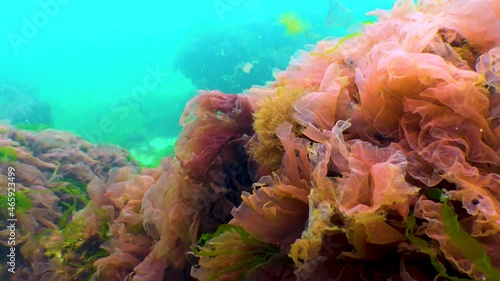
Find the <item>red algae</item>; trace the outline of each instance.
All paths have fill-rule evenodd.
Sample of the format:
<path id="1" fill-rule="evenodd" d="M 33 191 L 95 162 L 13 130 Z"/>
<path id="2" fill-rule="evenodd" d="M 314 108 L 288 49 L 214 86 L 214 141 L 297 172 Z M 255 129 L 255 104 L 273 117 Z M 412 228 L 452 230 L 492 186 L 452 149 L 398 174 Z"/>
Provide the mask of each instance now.
<path id="1" fill-rule="evenodd" d="M 276 73 L 275 80 L 262 87 L 256 86 L 241 94 L 227 94 L 217 91 L 203 91 L 189 102 L 181 119 L 182 131 L 173 157 L 165 158 L 160 168 L 140 170 L 117 153 L 107 153 L 69 135 L 44 133 L 37 135 L 27 134 L 5 127 L 1 132 L 0 145 L 12 148 L 18 160 L 0 158 L 0 165 L 13 160 L 34 207 L 21 217 L 25 236 L 20 251 L 33 266 L 20 269 L 18 280 L 65 280 L 83 278 L 94 280 L 315 280 L 498 280 L 500 269 L 500 132 L 500 2 L 496 0 L 429 1 L 398 1 L 391 11 L 375 11 L 378 22 L 365 26 L 362 32 L 342 39 L 319 41 L 311 52 L 299 51 L 286 69 Z M 59 200 L 72 201 L 47 181 L 60 174 L 87 184 L 89 200 L 80 200 L 71 218 L 55 203 Z M 29 233 L 40 234 L 48 229 L 54 234 L 34 242 Z M 94 264 L 80 269 L 75 267 L 86 259 Z M 75 237 L 67 234 L 75 230 L 81 233 Z M 93 244 L 98 251 L 91 251 L 87 244 Z"/>
<path id="2" fill-rule="evenodd" d="M 291 280 L 316 280 L 325 276 L 337 276 L 336 280 L 377 280 L 381 278 L 396 280 L 433 280 L 435 276 L 494 280 L 499 263 L 498 256 L 491 251 L 498 233 L 500 144 L 497 112 L 498 62 L 496 53 L 500 40 L 497 26 L 500 18 L 488 8 L 490 1 L 463 1 L 469 10 L 462 11 L 458 4 L 445 1 L 425 1 L 418 5 L 408 1 L 399 1 L 391 12 L 376 12 L 380 21 L 367 27 L 361 34 L 336 42 L 321 41 L 313 51 L 298 53 L 287 69 L 276 74 L 276 81 L 263 88 L 252 88 L 246 94 L 252 100 L 276 97 L 275 90 L 284 87 L 308 90 L 294 102 L 293 120 L 284 120 L 275 130 L 282 151 L 281 167 L 254 184 L 253 193 L 243 193 L 243 202 L 233 213 L 234 219 L 229 223 L 241 227 L 260 241 L 280 247 L 280 252 L 287 251 L 290 259 L 283 258 L 281 264 L 286 269 L 292 262 L 295 266 Z M 422 202 L 440 205 L 453 203 L 457 215 L 451 223 L 467 225 L 464 233 L 486 249 L 488 264 L 483 264 L 465 253 L 460 241 L 445 229 L 447 224 L 432 226 L 418 221 L 413 226 L 426 232 L 416 232 L 425 244 L 411 245 L 416 240 L 405 235 L 406 224 L 412 216 L 422 217 Z M 416 258 L 431 274 L 417 274 L 410 264 L 405 263 Z M 303 222 L 300 212 L 308 215 L 307 224 L 299 238 L 292 222 L 300 229 Z M 441 262 L 432 264 L 423 258 L 430 249 Z M 435 186 L 443 192 L 442 197 L 427 198 Z M 211 264 L 205 262 L 202 246 L 200 266 L 209 271 Z M 233 280 L 235 272 L 221 274 L 221 280 Z M 264 262 L 249 271 L 259 271 L 266 267 Z M 445 241 L 452 241 L 456 248 L 444 246 Z M 441 236 L 433 235 L 430 229 L 436 229 Z M 300 124 L 301 130 L 293 129 L 295 124 Z M 294 240 L 289 249 L 287 241 Z M 309 209 L 301 207 L 306 202 Z M 288 213 L 289 220 L 282 219 Z"/>

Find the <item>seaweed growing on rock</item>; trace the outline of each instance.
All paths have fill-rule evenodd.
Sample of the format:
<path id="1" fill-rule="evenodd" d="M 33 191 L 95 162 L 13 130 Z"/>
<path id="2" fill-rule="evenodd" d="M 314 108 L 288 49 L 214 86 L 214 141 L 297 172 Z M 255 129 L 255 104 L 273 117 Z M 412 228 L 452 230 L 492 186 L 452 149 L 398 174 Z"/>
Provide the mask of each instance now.
<path id="1" fill-rule="evenodd" d="M 253 193 L 243 195 L 244 201 L 233 213 L 231 224 L 238 225 L 261 241 L 278 244 L 285 248 L 283 238 L 289 235 L 292 241 L 289 253 L 296 267 L 295 276 L 296 280 L 312 280 L 334 275 L 340 280 L 389 278 L 429 280 L 434 277 L 418 273 L 411 261 L 419 260 L 448 279 L 483 278 L 494 280 L 498 265 L 498 256 L 492 252 L 497 240 L 497 227 L 493 222 L 497 219 L 500 154 L 496 93 L 491 91 L 496 82 L 495 46 L 500 43 L 497 31 L 488 26 L 464 25 L 460 20 L 458 6 L 452 3 L 423 3 L 418 7 L 409 1 L 401 1 L 392 12 L 377 12 L 381 21 L 365 27 L 363 32 L 343 41 L 319 42 L 314 51 L 300 53 L 286 70 L 277 73 L 275 82 L 261 88 L 255 87 L 245 93 L 254 101 L 256 141 L 268 140 L 267 153 L 256 154 L 256 145 L 250 147 L 251 155 L 261 164 L 273 166 L 273 172 L 254 185 Z M 441 227 L 420 225 L 420 220 L 433 215 L 425 210 L 430 203 L 423 194 L 430 194 L 437 187 L 446 188 L 446 196 L 464 208 L 451 219 L 464 227 L 455 234 L 485 249 L 490 261 L 483 260 L 475 253 L 452 250 L 435 244 L 448 236 L 430 235 L 435 231 L 446 231 L 446 223 Z M 497 26 L 498 16 L 489 10 L 484 2 L 468 1 L 468 15 L 487 14 L 484 19 Z M 291 94 L 286 101 L 278 105 L 280 87 L 287 87 L 287 91 L 310 89 L 297 98 Z M 302 228 L 301 213 L 308 216 L 307 225 L 300 238 L 292 231 L 295 220 L 297 228 Z M 308 209 L 294 208 L 291 198 L 300 201 L 306 191 Z M 418 253 L 414 248 L 419 248 L 433 259 Z M 268 108 L 285 109 L 277 114 Z M 285 132 L 292 132 L 295 137 L 287 138 Z M 387 266 L 375 267 L 383 260 Z M 201 262 L 201 269 L 211 266 Z M 482 40 L 476 34 L 487 34 Z M 281 113 L 287 118 L 275 118 Z M 424 232 L 412 232 L 415 227 Z"/>
<path id="2" fill-rule="evenodd" d="M 18 83 L 7 81 L 2 81 L 0 84 L 0 100 L 4 101 L 8 101 L 8 106 L 6 105 L 1 107 L 0 116 L 0 120 L 5 119 L 9 120 L 12 125 L 19 126 L 30 126 L 37 128 L 44 126 L 52 126 L 53 121 L 51 107 L 49 103 L 41 99 L 35 89 L 26 85 L 22 85 Z M 37 126 L 31 126 L 34 124 L 38 124 Z"/>
<path id="3" fill-rule="evenodd" d="M 108 175 L 104 171 L 106 166 L 136 166 L 133 162 L 128 162 L 129 157 L 126 152 L 115 147 L 99 148 L 70 134 L 53 130 L 38 132 L 30 132 L 16 129 L 4 124 L 0 128 L 0 144 L 4 156 L 0 163 L 0 170 L 7 171 L 8 166 L 14 170 L 15 178 L 9 180 L 7 173 L 2 173 L 0 180 L 1 187 L 0 204 L 8 203 L 8 187 L 14 189 L 17 239 L 15 246 L 18 260 L 23 261 L 12 276 L 13 280 L 40 280 L 44 278 L 63 280 L 83 280 L 92 275 L 96 268 L 91 264 L 104 254 L 98 246 L 107 238 L 107 223 L 102 219 L 91 220 L 99 211 L 93 208 L 84 215 L 85 221 L 77 215 L 89 202 L 86 189 L 87 184 L 91 179 L 98 178 L 107 179 Z M 1 216 L 4 223 L 10 215 L 4 212 L 8 208 L 2 208 Z M 7 241 L 8 232 L 1 232 L 2 241 Z M 12 245 L 2 242 L 1 247 L 3 251 Z M 6 263 L 2 262 L 2 274 L 11 274 L 4 268 Z M 95 228 L 96 232 L 91 227 L 96 224 L 101 226 Z"/>
<path id="4" fill-rule="evenodd" d="M 16 277 L 21 280 L 84 278 L 95 280 L 265 280 L 434 280 L 441 278 L 452 280 L 497 280 L 500 267 L 500 189 L 500 145 L 498 51 L 500 40 L 498 0 L 420 1 L 400 0 L 391 11 L 375 11 L 380 21 L 364 26 L 363 32 L 344 39 L 319 41 L 312 50 L 298 52 L 286 69 L 275 73 L 275 81 L 237 95 L 205 90 L 188 103 L 181 120 L 183 129 L 172 157 L 165 158 L 159 168 L 138 170 L 122 153 L 107 153 L 72 136 L 48 131 L 35 134 L 0 127 L 0 147 L 11 147 L 4 151 L 0 167 L 13 164 L 21 180 L 20 191 L 33 203 L 19 217 L 23 238 L 20 242 L 22 256 L 34 266 L 23 267 Z M 78 187 L 78 183 L 87 184 L 90 201 L 76 200 L 63 188 Z M 95 267 L 83 266 L 82 258 L 94 262 Z M 1 175 L 0 187 L 9 181 Z M 75 211 L 63 219 L 66 210 Z M 80 231 L 75 235 L 68 234 L 71 229 Z M 54 234 L 52 239 L 43 236 L 48 233 Z M 33 232 L 40 240 L 30 239 Z M 58 206 L 60 197 L 65 204 Z"/>

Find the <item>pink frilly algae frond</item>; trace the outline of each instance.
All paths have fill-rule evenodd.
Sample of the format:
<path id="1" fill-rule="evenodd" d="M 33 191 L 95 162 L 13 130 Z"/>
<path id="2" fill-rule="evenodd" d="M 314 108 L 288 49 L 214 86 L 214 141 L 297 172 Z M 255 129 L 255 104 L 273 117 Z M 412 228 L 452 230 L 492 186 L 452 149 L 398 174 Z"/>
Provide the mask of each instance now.
<path id="1" fill-rule="evenodd" d="M 246 93 L 256 110 L 256 122 L 263 124 L 279 121 L 274 127 L 274 143 L 282 154 L 279 167 L 255 183 L 252 193 L 243 193 L 243 203 L 234 210 L 231 225 L 239 226 L 260 241 L 272 244 L 287 252 L 291 260 L 283 258 L 282 265 L 286 268 L 292 261 L 295 266 L 293 274 L 297 280 L 318 280 L 337 275 L 336 280 L 375 280 L 379 278 L 431 280 L 437 275 L 453 278 L 494 279 L 499 268 L 499 257 L 493 250 L 498 240 L 500 148 L 497 48 L 500 43 L 498 24 L 500 19 L 493 8 L 497 1 L 472 1 L 459 2 L 439 1 L 424 1 L 417 5 L 410 1 L 398 1 L 391 12 L 377 11 L 380 20 L 359 34 L 340 40 L 318 42 L 313 51 L 297 53 L 287 69 L 276 73 L 276 80 L 265 87 L 253 87 Z M 294 100 L 292 112 L 287 105 L 287 119 L 277 119 L 259 114 L 266 99 L 278 101 L 278 93 L 282 87 L 288 87 L 284 94 L 299 90 L 304 94 Z M 443 196 L 452 202 L 457 216 L 448 216 L 444 224 L 433 224 L 443 216 L 430 217 L 422 208 L 428 204 L 440 206 L 446 203 L 427 196 L 436 188 L 444 191 Z M 464 241 L 475 241 L 482 247 L 487 258 L 481 261 L 465 250 Z M 449 231 L 450 225 L 461 226 L 460 238 Z M 256 128 L 256 139 L 273 135 Z M 416 259 L 428 271 L 420 272 L 414 268 Z M 412 227 L 420 231 L 408 232 L 407 223 L 413 220 Z M 209 270 L 210 264 L 200 263 L 201 270 Z M 429 253 L 440 262 L 430 262 Z"/>

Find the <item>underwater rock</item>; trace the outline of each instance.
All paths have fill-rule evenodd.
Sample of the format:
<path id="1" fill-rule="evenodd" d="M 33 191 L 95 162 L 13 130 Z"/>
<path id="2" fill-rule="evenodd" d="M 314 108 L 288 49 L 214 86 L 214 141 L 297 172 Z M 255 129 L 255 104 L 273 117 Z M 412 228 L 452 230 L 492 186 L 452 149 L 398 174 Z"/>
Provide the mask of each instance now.
<path id="1" fill-rule="evenodd" d="M 291 36 L 286 35 L 281 24 L 271 19 L 264 21 L 257 21 L 253 23 L 220 30 L 204 30 L 192 36 L 180 50 L 177 56 L 176 68 L 191 81 L 198 89 L 219 90 L 228 93 L 239 93 L 255 85 L 263 84 L 272 79 L 273 71 L 277 68 L 281 69 L 285 67 L 296 50 L 302 48 L 307 44 L 316 41 L 320 37 L 313 32 L 320 34 L 325 30 L 316 28 L 312 31 Z M 323 25 L 315 22 L 314 27 Z"/>
<path id="2" fill-rule="evenodd" d="M 26 86 L 18 85 L 14 83 L 2 82 L 4 83 L 0 83 L 0 99 L 3 104 L 2 109 L 0 112 L 0 119 L 5 119 L 9 120 L 11 124 L 16 125 L 36 124 L 37 125 L 48 127 L 52 126 L 53 122 L 51 112 L 51 108 L 48 102 L 41 100 L 36 92 L 32 89 Z"/>
<path id="3" fill-rule="evenodd" d="M 16 249 L 18 266 L 12 280 L 69 280 L 73 277 L 79 279 L 88 277 L 93 272 L 91 262 L 104 253 L 99 247 L 104 241 L 106 225 L 99 220 L 100 216 L 109 216 L 109 210 L 92 208 L 95 202 L 89 203 L 87 185 L 93 180 L 99 179 L 104 181 L 108 180 L 108 171 L 121 167 L 138 168 L 125 150 L 113 146 L 103 147 L 93 145 L 69 133 L 52 130 L 47 130 L 40 132 L 32 132 L 16 129 L 8 125 L 0 125 L 0 169 L 3 173 L 0 177 L 1 187 L 0 197 L 2 229 L 6 229 L 7 218 L 11 217 L 8 212 L 8 191 L 13 192 L 15 200 L 16 228 Z M 12 245 L 7 244 L 8 232 L 2 232 L 0 236 L 2 242 L 0 248 L 3 253 Z M 5 259 L 7 255 L 2 255 L 1 280 L 8 280 Z M 73 213 L 87 206 L 87 212 Z M 8 167 L 12 170 L 14 176 L 8 176 Z"/>

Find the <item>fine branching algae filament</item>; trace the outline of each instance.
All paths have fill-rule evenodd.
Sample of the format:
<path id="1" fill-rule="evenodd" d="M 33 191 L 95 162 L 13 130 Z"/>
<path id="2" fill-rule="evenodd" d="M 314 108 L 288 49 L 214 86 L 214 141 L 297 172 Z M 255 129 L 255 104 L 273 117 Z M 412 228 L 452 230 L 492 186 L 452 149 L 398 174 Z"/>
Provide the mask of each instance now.
<path id="1" fill-rule="evenodd" d="M 53 258 L 62 264 L 74 267 L 77 270 L 71 275 L 72 280 L 86 280 L 95 270 L 93 263 L 100 258 L 108 256 L 108 252 L 100 247 L 103 243 L 110 239 L 109 229 L 108 229 L 111 218 L 107 217 L 100 208 L 97 213 L 100 218 L 98 232 L 89 236 L 89 231 L 83 218 L 74 219 L 59 230 L 52 231 L 52 236 L 61 237 L 55 244 L 46 251 L 45 255 L 49 258 Z"/>
<path id="2" fill-rule="evenodd" d="M 250 142 L 250 151 L 256 161 L 275 170 L 279 168 L 283 151 L 283 148 L 278 137 L 276 135 L 276 131 L 279 125 L 285 122 L 289 122 L 293 125 L 292 129 L 295 134 L 300 134 L 301 129 L 299 124 L 293 118 L 294 109 L 293 106 L 297 100 L 301 98 L 305 93 L 307 89 L 291 89 L 285 86 L 279 86 L 276 91 L 276 97 L 268 97 L 262 102 L 261 107 L 254 115 L 255 121 L 253 127 L 258 136 L 258 140 Z"/>
<path id="3" fill-rule="evenodd" d="M 343 43 L 347 40 L 358 36 L 362 34 L 361 32 L 357 32 L 350 34 L 346 36 L 339 40 L 339 42 L 332 48 L 324 52 L 327 53 L 332 53 L 336 51 L 340 46 Z"/>

